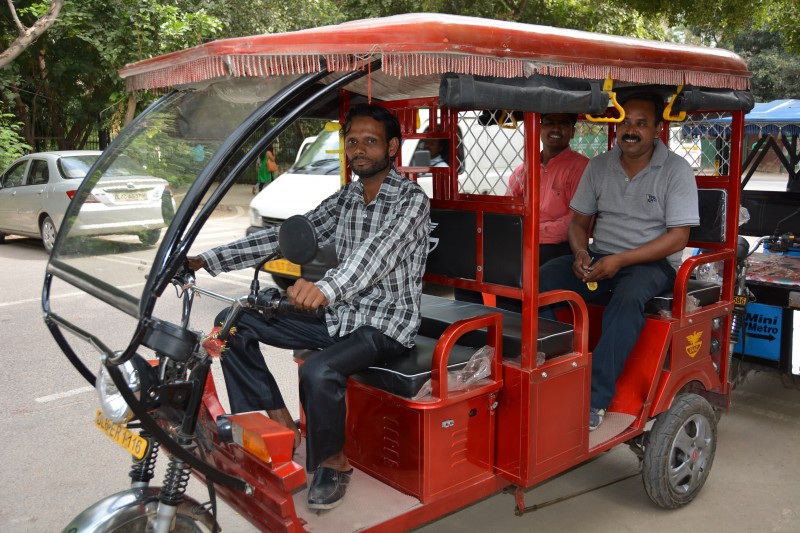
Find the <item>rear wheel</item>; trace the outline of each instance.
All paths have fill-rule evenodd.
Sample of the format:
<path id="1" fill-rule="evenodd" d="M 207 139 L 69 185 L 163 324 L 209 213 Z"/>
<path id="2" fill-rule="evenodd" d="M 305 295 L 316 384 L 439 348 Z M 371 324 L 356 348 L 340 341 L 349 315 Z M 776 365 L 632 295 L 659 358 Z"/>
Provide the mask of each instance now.
<path id="1" fill-rule="evenodd" d="M 138 234 L 139 239 L 142 244 L 149 246 L 151 246 L 157 243 L 161 232 L 160 228 L 155 230 L 149 230 L 143 231 Z"/>
<path id="2" fill-rule="evenodd" d="M 645 489 L 652 501 L 661 507 L 670 509 L 682 506 L 692 501 L 702 488 L 710 472 L 715 453 L 717 432 L 716 417 L 712 407 L 703 397 L 688 393 L 677 396 L 670 409 L 659 415 L 645 440 L 644 458 L 642 472 Z"/>
<path id="3" fill-rule="evenodd" d="M 40 232 L 45 250 L 49 253 L 52 251 L 56 237 L 56 229 L 52 220 L 49 216 L 45 216 L 40 225 Z"/>

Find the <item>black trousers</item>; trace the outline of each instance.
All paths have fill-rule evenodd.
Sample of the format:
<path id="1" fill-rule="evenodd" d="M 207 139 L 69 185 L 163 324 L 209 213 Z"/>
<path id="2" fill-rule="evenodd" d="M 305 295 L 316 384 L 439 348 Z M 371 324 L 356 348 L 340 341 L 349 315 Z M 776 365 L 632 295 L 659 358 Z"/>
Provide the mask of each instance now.
<path id="1" fill-rule="evenodd" d="M 266 321 L 256 312 L 246 311 L 238 319 L 236 332 L 230 339 L 221 359 L 232 413 L 283 408 L 285 404 L 278 385 L 268 367 L 259 346 L 260 342 L 284 349 L 321 349 L 318 353 L 307 359 L 299 369 L 300 398 L 306 417 L 307 471 L 313 471 L 326 459 L 340 452 L 344 447 L 346 415 L 345 395 L 347 378 L 351 375 L 408 352 L 408 348 L 371 326 L 363 326 L 343 337 L 330 337 L 323 319 L 287 315 Z M 226 309 L 215 320 L 216 325 L 225 319 Z"/>

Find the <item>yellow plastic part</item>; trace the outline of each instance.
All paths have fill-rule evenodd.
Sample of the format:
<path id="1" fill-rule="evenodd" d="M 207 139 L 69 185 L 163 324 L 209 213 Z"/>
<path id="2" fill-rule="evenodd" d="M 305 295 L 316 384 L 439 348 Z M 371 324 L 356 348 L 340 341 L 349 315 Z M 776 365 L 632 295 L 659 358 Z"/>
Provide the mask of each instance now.
<path id="1" fill-rule="evenodd" d="M 331 132 L 338 131 L 339 133 L 339 142 L 340 150 L 326 150 L 326 153 L 333 154 L 338 154 L 340 165 L 340 186 L 344 186 L 346 181 L 345 166 L 345 156 L 343 134 L 342 125 L 338 122 L 334 121 L 330 121 L 325 124 L 324 130 Z"/>
<path id="2" fill-rule="evenodd" d="M 682 111 L 676 115 L 672 116 L 672 107 L 677 98 L 678 94 L 682 91 L 683 85 L 678 85 L 675 94 L 671 97 L 668 103 L 663 112 L 663 119 L 669 121 L 685 121 L 686 117 L 686 112 Z"/>
<path id="3" fill-rule="evenodd" d="M 603 91 L 609 95 L 610 102 L 620 115 L 617 117 L 609 117 L 601 116 L 597 117 L 589 114 L 585 115 L 587 120 L 591 122 L 604 123 L 619 123 L 623 121 L 625 117 L 625 113 L 623 107 L 617 102 L 616 93 L 613 89 L 613 81 L 609 76 L 604 83 Z"/>
<path id="4" fill-rule="evenodd" d="M 512 111 L 507 111 L 503 110 L 497 123 L 503 128 L 508 129 L 516 129 L 518 125 L 518 121 L 514 116 Z"/>

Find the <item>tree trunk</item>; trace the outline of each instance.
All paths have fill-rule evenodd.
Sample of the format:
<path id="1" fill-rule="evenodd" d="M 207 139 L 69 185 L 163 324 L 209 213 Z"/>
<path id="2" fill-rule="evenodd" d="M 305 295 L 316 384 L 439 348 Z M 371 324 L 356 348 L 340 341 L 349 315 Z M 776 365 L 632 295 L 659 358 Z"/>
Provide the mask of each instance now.
<path id="1" fill-rule="evenodd" d="M 19 32 L 18 36 L 4 52 L 0 53 L 0 69 L 9 64 L 42 35 L 55 21 L 64 3 L 64 0 L 51 0 L 50 7 L 43 17 L 39 19 L 30 28 L 26 28 L 21 22 L 18 17 L 12 0 L 7 0 L 11 16 Z"/>

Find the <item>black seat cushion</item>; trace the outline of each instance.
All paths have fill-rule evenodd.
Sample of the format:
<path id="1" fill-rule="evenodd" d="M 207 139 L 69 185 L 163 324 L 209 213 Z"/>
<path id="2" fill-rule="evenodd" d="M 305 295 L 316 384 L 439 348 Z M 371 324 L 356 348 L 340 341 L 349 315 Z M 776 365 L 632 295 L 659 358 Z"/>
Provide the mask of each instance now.
<path id="1" fill-rule="evenodd" d="M 718 302 L 721 294 L 721 286 L 714 282 L 689 279 L 687 287 L 687 295 L 696 298 L 700 307 Z M 650 300 L 645 307 L 645 313 L 658 314 L 662 311 L 671 311 L 673 302 L 673 291 L 670 290 Z"/>
<path id="2" fill-rule="evenodd" d="M 507 359 L 515 359 L 520 357 L 521 349 L 521 314 L 493 307 L 424 294 L 422 298 L 422 319 L 419 334 L 434 338 L 441 336 L 447 327 L 460 320 L 490 313 L 500 312 L 503 316 L 503 357 Z M 571 325 L 546 319 L 540 318 L 537 345 L 537 351 L 545 353 L 547 359 L 573 351 L 573 329 Z M 466 334 L 459 339 L 458 344 L 474 347 L 480 347 L 486 344 L 486 329 L 481 329 Z"/>
<path id="3" fill-rule="evenodd" d="M 405 355 L 351 376 L 354 380 L 405 398 L 413 398 L 426 381 L 430 380 L 433 354 L 439 338 L 446 329 L 456 321 L 494 312 L 501 312 L 503 316 L 503 358 L 517 359 L 521 356 L 521 314 L 486 306 L 423 294 L 422 307 L 422 323 L 413 348 Z M 537 350 L 544 353 L 547 359 L 571 352 L 573 348 L 573 328 L 567 324 L 540 318 Z M 476 350 L 486 345 L 488 332 L 484 329 L 470 332 L 461 337 L 451 351 L 447 366 L 449 372 L 457 371 L 464 367 Z M 312 350 L 299 350 L 294 353 L 296 359 L 305 360 L 316 352 Z"/>

